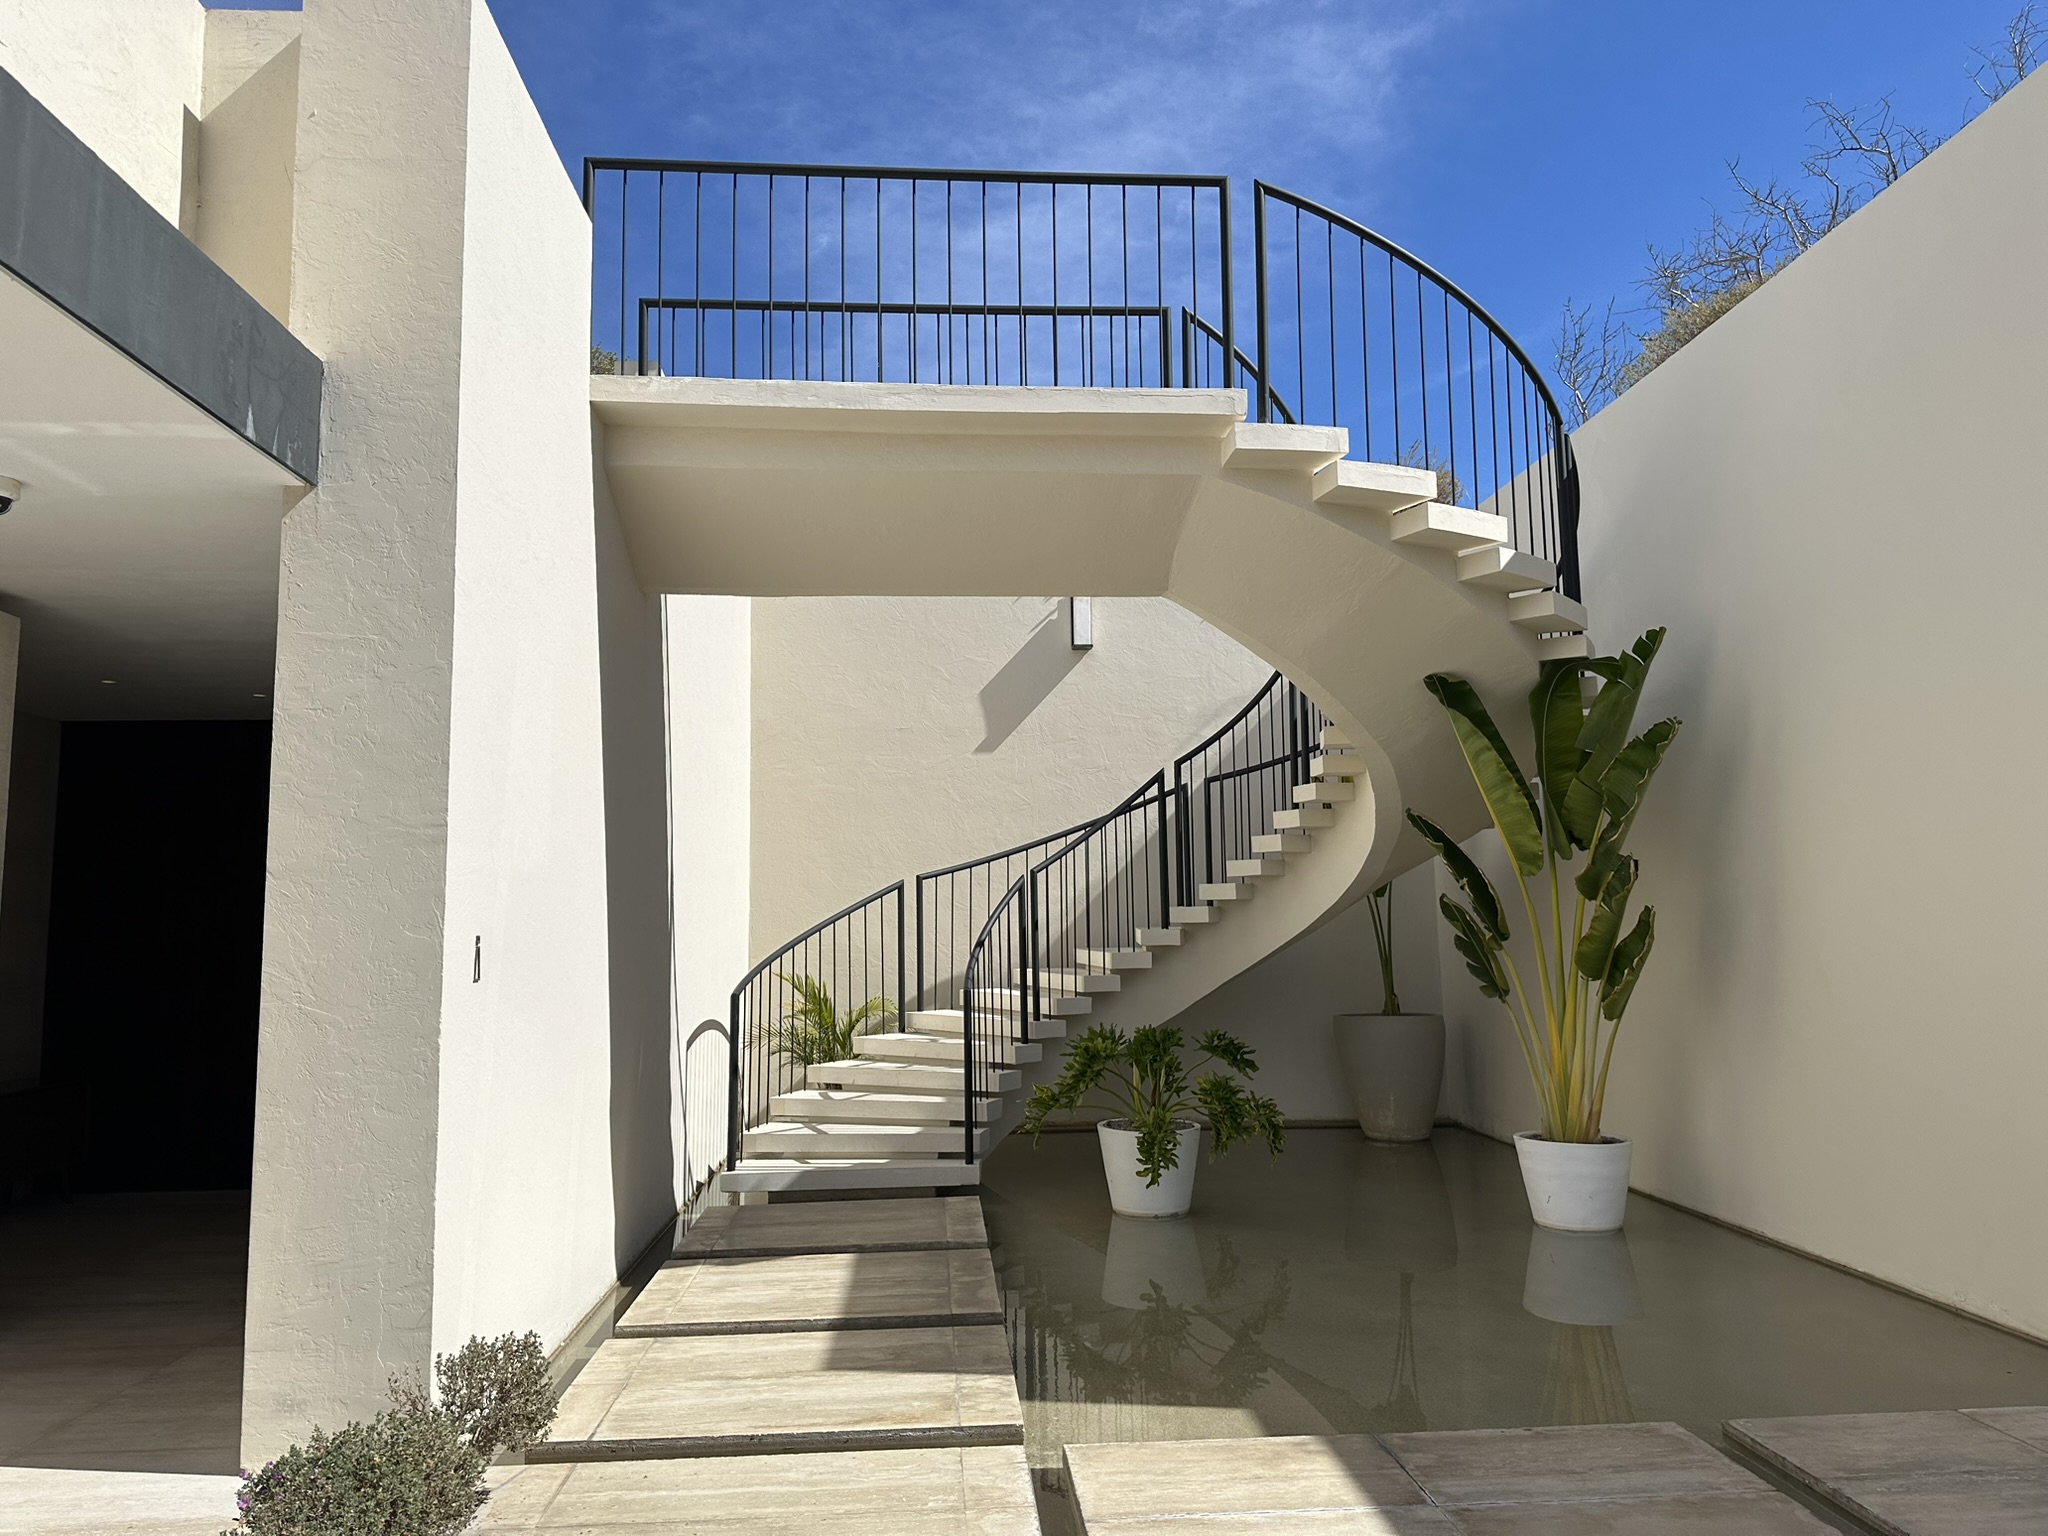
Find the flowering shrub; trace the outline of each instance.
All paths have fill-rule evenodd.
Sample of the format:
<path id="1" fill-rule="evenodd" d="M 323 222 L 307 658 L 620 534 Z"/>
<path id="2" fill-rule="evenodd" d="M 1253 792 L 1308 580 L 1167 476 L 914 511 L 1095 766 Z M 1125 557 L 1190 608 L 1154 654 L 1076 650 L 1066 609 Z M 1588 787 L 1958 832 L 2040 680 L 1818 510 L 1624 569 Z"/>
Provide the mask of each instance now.
<path id="1" fill-rule="evenodd" d="M 436 1362 L 438 1404 L 418 1380 L 394 1379 L 391 1390 L 394 1408 L 330 1434 L 316 1428 L 307 1442 L 255 1472 L 246 1472 L 238 1498 L 240 1517 L 231 1536 L 455 1536 L 486 1501 L 482 1473 L 494 1453 L 524 1449 L 546 1432 L 556 1412 L 540 1340 L 530 1333 L 474 1340 Z"/>

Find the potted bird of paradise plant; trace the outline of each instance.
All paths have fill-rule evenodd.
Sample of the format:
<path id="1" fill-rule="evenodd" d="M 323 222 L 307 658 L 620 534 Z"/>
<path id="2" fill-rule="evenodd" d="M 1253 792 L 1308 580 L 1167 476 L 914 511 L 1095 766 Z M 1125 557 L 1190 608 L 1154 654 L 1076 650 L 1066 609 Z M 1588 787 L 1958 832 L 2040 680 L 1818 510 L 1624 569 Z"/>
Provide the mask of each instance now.
<path id="1" fill-rule="evenodd" d="M 1604 1133 L 1602 1120 L 1609 1068 L 1622 1019 L 1654 944 L 1655 910 L 1647 905 L 1627 924 L 1639 863 L 1625 848 L 1650 783 L 1681 724 L 1666 718 L 1631 736 L 1638 702 L 1665 630 L 1650 629 L 1622 656 L 1546 661 L 1528 699 L 1537 771 L 1525 775 L 1474 688 L 1458 677 L 1433 673 L 1424 683 L 1443 706 L 1510 862 L 1528 932 L 1533 974 L 1526 974 L 1512 951 L 1508 908 L 1479 864 L 1441 828 L 1411 810 L 1407 818 L 1443 860 L 1466 901 L 1444 895 L 1439 902 L 1458 951 L 1485 996 L 1504 1003 L 1529 1070 L 1541 1111 L 1541 1131 L 1518 1134 L 1515 1141 L 1533 1214 L 1539 1225 L 1569 1232 L 1618 1230 L 1625 1212 L 1631 1142 Z"/>

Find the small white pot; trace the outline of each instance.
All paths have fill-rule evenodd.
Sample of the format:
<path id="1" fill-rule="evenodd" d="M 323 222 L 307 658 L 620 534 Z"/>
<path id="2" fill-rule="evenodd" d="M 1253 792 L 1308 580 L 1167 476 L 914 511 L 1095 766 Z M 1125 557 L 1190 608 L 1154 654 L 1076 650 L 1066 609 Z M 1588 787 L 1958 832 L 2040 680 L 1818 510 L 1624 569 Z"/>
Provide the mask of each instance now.
<path id="1" fill-rule="evenodd" d="M 1626 1139 L 1606 1138 L 1597 1143 L 1552 1142 L 1535 1133 L 1517 1133 L 1515 1143 L 1533 1218 L 1539 1226 L 1566 1232 L 1607 1232 L 1621 1229 L 1625 1215 L 1632 1146 Z"/>
<path id="2" fill-rule="evenodd" d="M 1099 1143 L 1113 1211 L 1120 1216 L 1148 1218 L 1178 1217 L 1187 1214 L 1190 1207 L 1202 1127 L 1191 1121 L 1180 1122 L 1177 1165 L 1165 1171 L 1157 1185 L 1148 1186 L 1145 1176 L 1139 1173 L 1137 1154 L 1138 1134 L 1121 1121 L 1107 1121 L 1097 1124 Z"/>

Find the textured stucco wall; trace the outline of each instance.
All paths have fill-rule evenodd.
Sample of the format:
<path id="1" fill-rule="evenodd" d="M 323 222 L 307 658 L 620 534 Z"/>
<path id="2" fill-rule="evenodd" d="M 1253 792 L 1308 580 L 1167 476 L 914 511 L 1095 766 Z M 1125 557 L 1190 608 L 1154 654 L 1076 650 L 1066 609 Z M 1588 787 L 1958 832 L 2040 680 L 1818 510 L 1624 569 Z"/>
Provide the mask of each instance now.
<path id="1" fill-rule="evenodd" d="M 0 69 L 5 69 L 171 223 L 179 223 L 190 187 L 186 115 L 199 116 L 207 14 L 198 0 L 0 0 Z"/>
<path id="2" fill-rule="evenodd" d="M 298 99 L 300 16 L 294 12 L 214 10 L 207 12 L 204 86 L 198 135 L 199 169 L 195 242 L 268 310 L 282 318 L 289 317 L 293 187 Z"/>
<path id="3" fill-rule="evenodd" d="M 2048 554 L 2039 460 L 2048 316 L 2038 297 L 2048 258 L 2048 77 L 2021 86 L 1594 420 L 1577 439 L 1586 482 L 1585 566 L 1596 640 L 1610 651 L 1653 623 L 1671 626 L 1646 708 L 1687 721 L 1635 834 L 1644 897 L 1659 906 L 1659 939 L 1615 1059 L 1608 1125 L 1636 1139 L 1635 1182 L 1652 1192 L 2036 1335 L 2048 1336 L 2048 1120 L 2039 1109 L 2048 1066 L 2036 964 L 2048 826 L 2036 813 L 2042 709 L 2039 570 Z M 1476 1104 L 1489 1124 L 1515 1120 L 1513 1044 L 1495 1022 L 1480 1040 L 1499 1088 Z"/>
<path id="4" fill-rule="evenodd" d="M 996 851 L 1101 813 L 1225 720 L 1261 686 L 1272 670 L 1235 642 L 1164 598 L 1096 599 L 1094 650 L 1074 652 L 1058 598 L 756 598 L 753 610 L 752 952 L 756 959 L 831 911 L 901 877 Z"/>

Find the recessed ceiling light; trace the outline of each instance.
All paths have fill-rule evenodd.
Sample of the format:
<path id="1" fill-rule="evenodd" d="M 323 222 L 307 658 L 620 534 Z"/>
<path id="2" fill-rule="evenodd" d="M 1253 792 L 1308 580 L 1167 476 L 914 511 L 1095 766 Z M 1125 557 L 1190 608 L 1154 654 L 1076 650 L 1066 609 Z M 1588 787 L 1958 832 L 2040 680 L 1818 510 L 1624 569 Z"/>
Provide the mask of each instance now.
<path id="1" fill-rule="evenodd" d="M 262 699 L 268 696 L 262 693 L 256 693 L 251 696 L 257 699 Z"/>
<path id="2" fill-rule="evenodd" d="M 115 684 L 116 680 L 109 678 L 103 678 L 100 682 L 104 685 L 111 685 Z"/>

